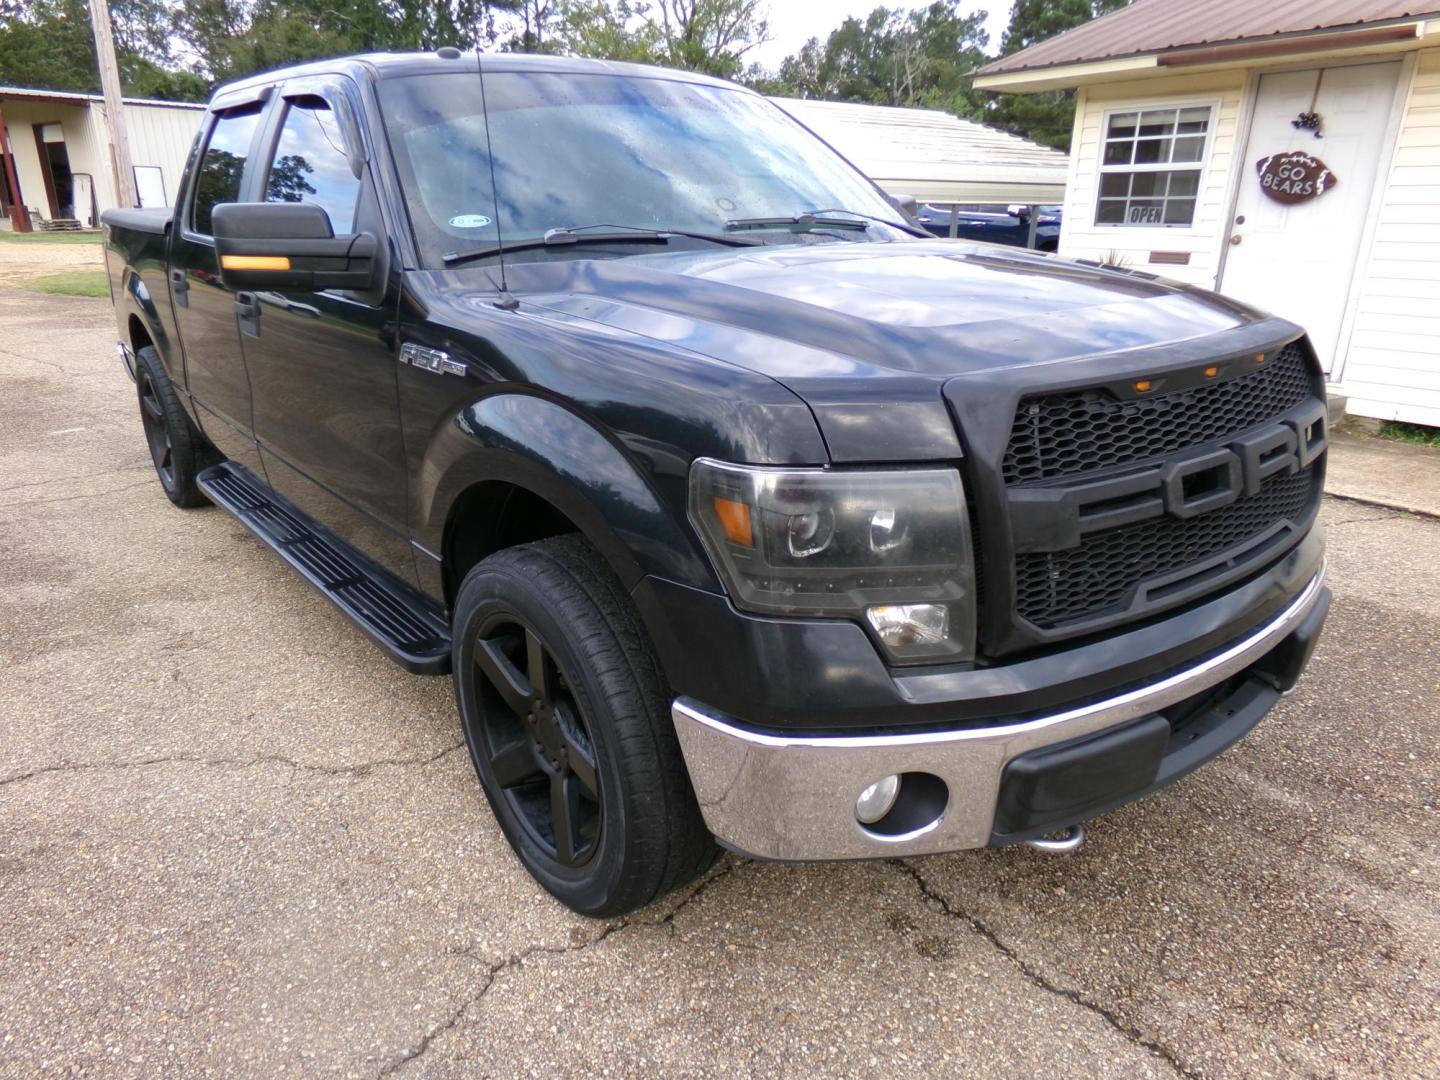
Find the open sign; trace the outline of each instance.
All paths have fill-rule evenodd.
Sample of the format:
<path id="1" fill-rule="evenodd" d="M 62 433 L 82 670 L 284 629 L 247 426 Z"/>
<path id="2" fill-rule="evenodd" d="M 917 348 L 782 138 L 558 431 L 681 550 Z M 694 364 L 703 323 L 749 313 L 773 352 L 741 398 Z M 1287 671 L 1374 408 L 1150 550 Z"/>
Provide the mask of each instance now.
<path id="1" fill-rule="evenodd" d="M 1266 157 L 1256 163 L 1262 190 L 1269 197 L 1285 204 L 1300 203 L 1316 197 L 1333 187 L 1337 181 L 1332 171 L 1318 158 L 1300 151 L 1293 151 Z"/>

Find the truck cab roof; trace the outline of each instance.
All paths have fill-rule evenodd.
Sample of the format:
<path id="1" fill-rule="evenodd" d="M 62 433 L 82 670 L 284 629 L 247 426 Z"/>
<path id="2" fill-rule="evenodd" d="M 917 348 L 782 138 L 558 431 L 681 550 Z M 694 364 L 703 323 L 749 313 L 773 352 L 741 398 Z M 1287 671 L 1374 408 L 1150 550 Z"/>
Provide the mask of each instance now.
<path id="1" fill-rule="evenodd" d="M 345 74 L 362 81 L 466 71 L 478 72 L 483 59 L 486 72 L 530 72 L 560 74 L 614 75 L 635 78 L 649 78 L 719 87 L 750 93 L 754 92 L 740 85 L 699 73 L 639 64 L 574 57 L 517 53 L 484 53 L 461 50 L 458 56 L 445 56 L 439 50 L 423 52 L 379 52 L 317 61 L 280 68 L 219 85 L 212 96 L 215 101 L 247 89 L 276 83 L 285 79 L 323 74 Z"/>

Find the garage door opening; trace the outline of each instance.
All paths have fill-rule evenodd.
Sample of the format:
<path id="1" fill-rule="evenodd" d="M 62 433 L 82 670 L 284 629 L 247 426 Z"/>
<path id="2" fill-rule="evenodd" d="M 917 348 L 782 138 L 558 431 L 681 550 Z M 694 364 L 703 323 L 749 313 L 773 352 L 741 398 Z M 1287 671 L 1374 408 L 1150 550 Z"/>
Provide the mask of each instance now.
<path id="1" fill-rule="evenodd" d="M 36 125 L 36 139 L 51 217 L 61 219 L 72 219 L 76 217 L 74 209 L 74 180 L 61 124 L 57 123 Z"/>

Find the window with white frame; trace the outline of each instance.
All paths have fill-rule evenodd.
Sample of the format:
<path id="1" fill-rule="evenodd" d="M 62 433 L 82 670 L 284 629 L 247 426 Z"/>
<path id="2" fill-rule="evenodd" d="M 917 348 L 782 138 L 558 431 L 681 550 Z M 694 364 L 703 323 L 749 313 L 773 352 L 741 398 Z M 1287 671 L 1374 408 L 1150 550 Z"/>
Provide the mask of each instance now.
<path id="1" fill-rule="evenodd" d="M 1193 223 L 1213 109 L 1212 105 L 1188 105 L 1108 113 L 1100 169 L 1100 187 L 1096 212 L 1096 225 L 1131 226 L 1188 226 Z"/>

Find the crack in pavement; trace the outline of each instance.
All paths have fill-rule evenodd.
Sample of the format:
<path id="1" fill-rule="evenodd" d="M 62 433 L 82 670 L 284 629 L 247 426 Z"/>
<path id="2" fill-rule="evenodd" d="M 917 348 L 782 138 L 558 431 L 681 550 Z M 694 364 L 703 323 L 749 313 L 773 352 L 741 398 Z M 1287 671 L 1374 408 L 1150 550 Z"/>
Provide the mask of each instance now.
<path id="1" fill-rule="evenodd" d="M 0 494 L 36 487 L 62 485 L 89 479 L 153 467 L 150 459 L 146 458 L 130 465 L 117 465 L 91 472 L 51 478 L 0 487 Z"/>
<path id="2" fill-rule="evenodd" d="M 1440 515 L 1432 511 L 1385 501 L 1369 497 L 1350 494 L 1343 494 L 1327 490 L 1324 494 L 1326 498 L 1342 501 L 1389 511 L 1393 514 L 1409 516 L 1433 521 L 1440 520 Z"/>
<path id="3" fill-rule="evenodd" d="M 126 761 L 87 763 L 61 763 L 42 767 L 0 779 L 0 788 L 48 774 L 67 772 L 117 771 L 168 764 L 194 764 L 209 767 L 251 768 L 266 765 L 283 765 L 293 770 L 332 775 L 350 775 L 358 778 L 366 776 L 374 769 L 386 767 L 427 766 L 463 748 L 466 744 L 462 741 L 425 757 L 383 759 L 344 766 L 334 766 L 302 762 L 279 755 L 262 755 L 252 758 L 212 758 L 184 754 Z"/>
<path id="4" fill-rule="evenodd" d="M 16 510 L 27 510 L 36 506 L 90 499 L 101 498 L 151 485 L 156 482 L 148 478 L 139 482 L 108 490 L 80 494 L 48 499 L 25 500 L 12 502 L 9 507 Z"/>
<path id="5" fill-rule="evenodd" d="M 1168 1065 L 1178 1075 L 1191 1080 L 1200 1080 L 1201 1075 L 1184 1064 L 1173 1050 L 1161 1043 L 1144 1035 L 1137 1027 L 1123 1020 L 1104 1006 L 1086 997 L 1079 991 L 1057 985 L 1026 961 L 979 918 L 954 906 L 910 864 L 900 859 L 889 859 L 889 863 L 914 881 L 923 898 L 937 904 L 942 914 L 966 924 L 1004 956 L 1029 982 L 1047 992 L 1066 999 L 1097 1016 L 1128 1041 L 1140 1047 Z"/>
<path id="6" fill-rule="evenodd" d="M 389 1077 L 426 1054 L 437 1039 L 456 1028 L 469 1010 L 484 998 L 504 973 L 521 967 L 529 959 L 538 955 L 565 955 L 582 952 L 601 944 L 613 935 L 632 927 L 659 926 L 672 927 L 676 915 L 704 895 L 716 882 L 733 874 L 738 867 L 735 863 L 727 861 L 725 865 L 699 882 L 688 895 L 657 921 L 631 917 L 610 923 L 595 936 L 577 944 L 562 946 L 538 944 L 532 945 L 501 960 L 487 961 L 470 949 L 451 950 L 451 955 L 459 955 L 487 964 L 484 984 L 465 998 L 447 1017 L 427 1031 L 415 1046 L 381 1067 L 376 1075 L 377 1079 Z"/>
<path id="7" fill-rule="evenodd" d="M 1323 524 L 1327 530 L 1357 524 L 1384 522 L 1390 522 L 1404 520 L 1402 511 L 1392 511 L 1387 514 L 1368 517 L 1352 518 L 1336 521 L 1328 521 Z"/>

